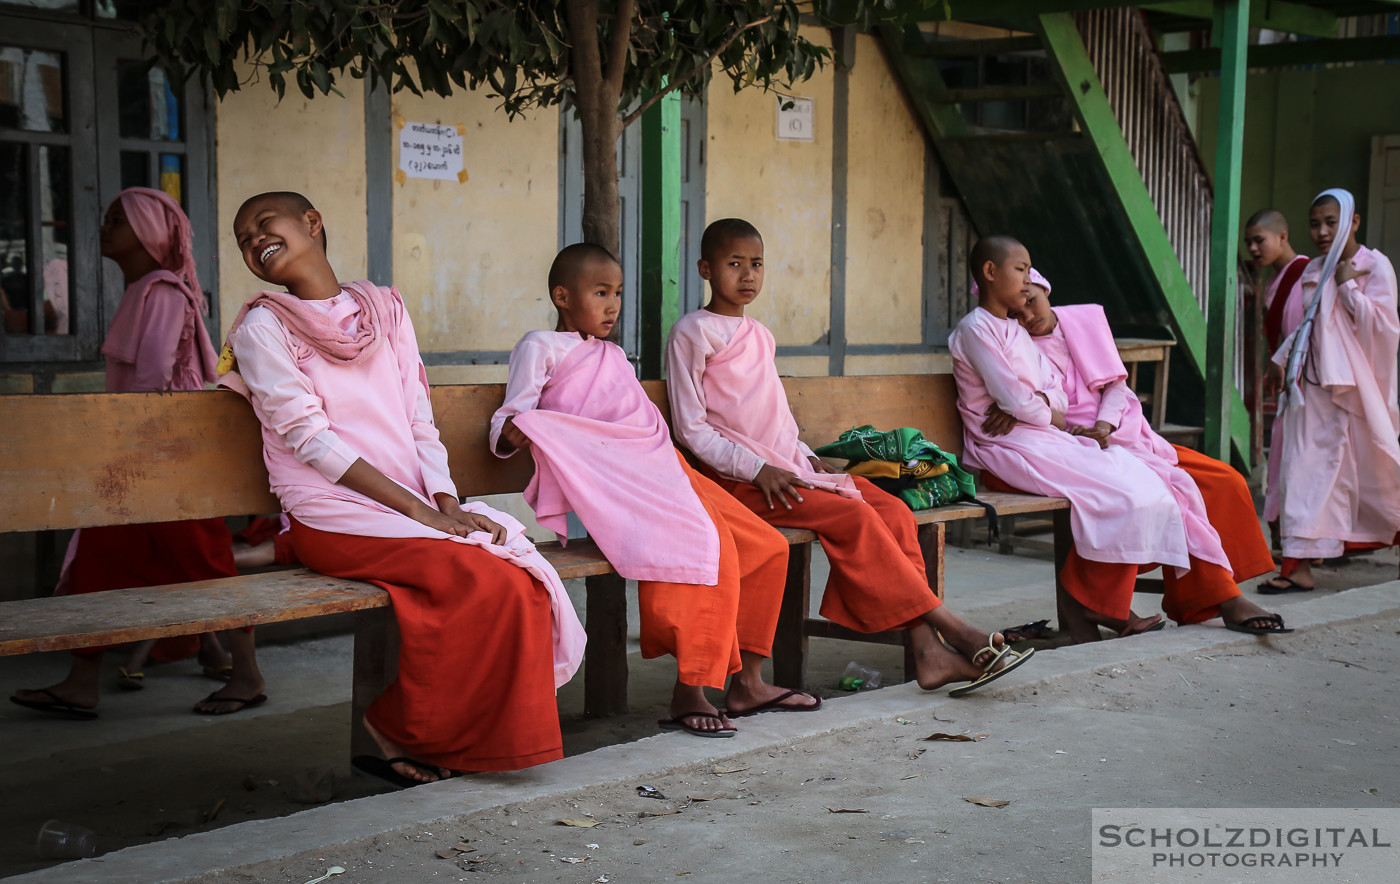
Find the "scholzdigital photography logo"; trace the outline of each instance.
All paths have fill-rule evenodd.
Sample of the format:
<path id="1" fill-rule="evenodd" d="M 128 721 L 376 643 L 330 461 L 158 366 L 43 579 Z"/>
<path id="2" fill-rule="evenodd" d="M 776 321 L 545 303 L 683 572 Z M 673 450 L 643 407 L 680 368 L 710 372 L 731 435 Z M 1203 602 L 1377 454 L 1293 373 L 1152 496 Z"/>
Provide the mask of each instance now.
<path id="1" fill-rule="evenodd" d="M 1400 858 L 1400 809 L 1356 808 L 1095 808 L 1092 813 L 1093 880 L 1098 881 L 1191 882 L 1310 882 L 1375 882 L 1392 880 Z"/>

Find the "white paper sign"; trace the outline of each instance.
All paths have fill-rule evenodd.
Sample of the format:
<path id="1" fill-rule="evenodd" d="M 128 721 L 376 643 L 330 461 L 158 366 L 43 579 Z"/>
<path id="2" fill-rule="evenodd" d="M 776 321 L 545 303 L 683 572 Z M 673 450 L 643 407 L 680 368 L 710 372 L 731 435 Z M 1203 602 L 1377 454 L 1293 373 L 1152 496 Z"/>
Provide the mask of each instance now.
<path id="1" fill-rule="evenodd" d="M 400 158 L 399 169 L 403 175 L 409 177 L 456 181 L 465 180 L 462 145 L 462 127 L 451 125 L 405 122 L 400 131 Z"/>
<path id="2" fill-rule="evenodd" d="M 777 95 L 777 139 L 793 141 L 814 141 L 814 100 L 810 98 L 800 98 Z"/>

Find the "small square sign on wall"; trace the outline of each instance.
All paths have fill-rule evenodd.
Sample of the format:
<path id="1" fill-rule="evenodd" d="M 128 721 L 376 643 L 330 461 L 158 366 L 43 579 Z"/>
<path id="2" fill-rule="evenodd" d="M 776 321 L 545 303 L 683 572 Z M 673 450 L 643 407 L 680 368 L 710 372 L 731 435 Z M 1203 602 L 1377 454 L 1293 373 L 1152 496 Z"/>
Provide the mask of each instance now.
<path id="1" fill-rule="evenodd" d="M 814 141 L 814 99 L 793 97 L 779 94 L 777 98 L 777 139 L 792 141 Z"/>

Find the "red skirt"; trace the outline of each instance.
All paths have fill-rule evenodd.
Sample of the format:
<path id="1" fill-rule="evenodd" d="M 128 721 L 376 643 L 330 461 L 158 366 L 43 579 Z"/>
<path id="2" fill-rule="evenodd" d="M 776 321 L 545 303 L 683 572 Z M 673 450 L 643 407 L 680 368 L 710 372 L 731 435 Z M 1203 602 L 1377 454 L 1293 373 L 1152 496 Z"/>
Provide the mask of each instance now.
<path id="1" fill-rule="evenodd" d="M 69 594 L 82 594 L 120 589 L 174 584 L 236 576 L 232 550 L 232 537 L 222 517 L 209 519 L 85 528 L 79 534 L 76 552 L 67 572 Z M 199 636 L 191 635 L 158 640 L 150 655 L 159 660 L 172 661 L 192 656 L 199 650 Z M 107 647 L 74 650 L 75 655 L 90 656 L 101 654 Z"/>

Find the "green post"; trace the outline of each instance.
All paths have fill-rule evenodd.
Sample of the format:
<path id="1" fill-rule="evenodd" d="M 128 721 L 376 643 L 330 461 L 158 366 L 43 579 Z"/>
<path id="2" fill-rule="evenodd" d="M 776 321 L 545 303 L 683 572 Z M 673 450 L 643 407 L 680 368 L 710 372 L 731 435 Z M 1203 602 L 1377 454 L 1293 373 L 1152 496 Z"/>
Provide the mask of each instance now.
<path id="1" fill-rule="evenodd" d="M 640 366 L 642 379 L 661 379 L 664 373 L 664 349 L 670 329 L 679 317 L 679 267 L 682 207 L 681 184 L 682 160 L 680 94 L 673 91 L 647 110 L 641 118 L 641 189 L 640 222 L 641 234 L 640 327 Z"/>
<path id="2" fill-rule="evenodd" d="M 1229 462 L 1235 360 L 1237 271 L 1247 50 L 1249 23 L 1249 0 L 1218 0 L 1214 41 L 1221 51 L 1221 78 L 1213 202 L 1207 324 L 1206 403 L 1204 433 L 1204 454 Z"/>

